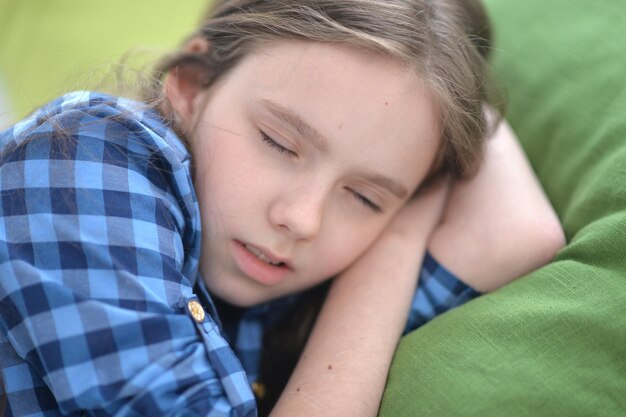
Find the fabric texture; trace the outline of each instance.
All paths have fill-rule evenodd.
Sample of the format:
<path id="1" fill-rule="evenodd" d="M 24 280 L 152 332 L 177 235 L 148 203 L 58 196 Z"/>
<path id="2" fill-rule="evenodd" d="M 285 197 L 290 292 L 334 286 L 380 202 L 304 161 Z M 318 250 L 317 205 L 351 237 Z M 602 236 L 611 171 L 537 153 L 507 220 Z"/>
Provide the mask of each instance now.
<path id="1" fill-rule="evenodd" d="M 201 224 L 190 172 L 190 156 L 181 141 L 156 113 L 140 103 L 96 93 L 75 92 L 49 104 L 24 121 L 0 134 L 0 367 L 8 398 L 7 416 L 111 415 L 122 416 L 194 415 L 227 416 L 256 416 L 256 404 L 249 384 L 257 380 L 264 327 L 280 319 L 299 298 L 296 294 L 251 309 L 217 308 L 198 273 Z M 426 254 L 407 329 L 411 330 L 478 295 Z"/>
<path id="2" fill-rule="evenodd" d="M 589 2 L 565 0 L 512 2 L 507 0 L 486 0 L 495 28 L 495 72 L 503 85 L 508 102 L 507 115 L 564 225 L 568 243 L 551 264 L 434 320 L 402 339 L 394 360 L 380 412 L 381 417 L 416 416 L 551 416 L 623 416 L 626 412 L 626 240 L 626 51 L 626 9 L 623 2 L 607 0 Z"/>

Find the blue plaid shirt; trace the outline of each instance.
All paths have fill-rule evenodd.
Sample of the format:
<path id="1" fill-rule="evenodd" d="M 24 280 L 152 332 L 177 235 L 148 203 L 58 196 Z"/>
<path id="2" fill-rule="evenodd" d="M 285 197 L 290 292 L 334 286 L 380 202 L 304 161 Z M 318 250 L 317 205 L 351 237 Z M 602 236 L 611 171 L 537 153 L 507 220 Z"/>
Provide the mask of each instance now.
<path id="1" fill-rule="evenodd" d="M 5 416 L 59 416 L 63 415 L 118 416 L 256 416 L 255 399 L 249 384 L 257 377 L 264 324 L 282 314 L 298 297 L 288 297 L 220 319 L 198 272 L 201 230 L 198 206 L 190 174 L 190 156 L 181 141 L 156 112 L 138 102 L 91 92 L 75 92 L 56 100 L 0 135 L 0 366 L 7 400 Z M 407 326 L 407 331 L 478 295 L 427 255 Z"/>

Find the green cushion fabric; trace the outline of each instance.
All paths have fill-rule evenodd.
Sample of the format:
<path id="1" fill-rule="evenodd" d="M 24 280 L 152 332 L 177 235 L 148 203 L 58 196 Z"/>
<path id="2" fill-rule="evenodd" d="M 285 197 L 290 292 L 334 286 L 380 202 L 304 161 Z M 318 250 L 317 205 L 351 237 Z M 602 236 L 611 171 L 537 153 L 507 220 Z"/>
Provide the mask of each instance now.
<path id="1" fill-rule="evenodd" d="M 626 213 L 626 17 L 626 8 L 622 1 L 543 0 L 485 0 L 495 25 L 496 42 L 495 69 L 508 97 L 507 114 L 564 225 L 569 243 L 552 263 L 495 292 L 447 313 L 401 340 L 391 371 L 380 413 L 381 417 L 436 416 L 622 416 L 626 414 Z"/>

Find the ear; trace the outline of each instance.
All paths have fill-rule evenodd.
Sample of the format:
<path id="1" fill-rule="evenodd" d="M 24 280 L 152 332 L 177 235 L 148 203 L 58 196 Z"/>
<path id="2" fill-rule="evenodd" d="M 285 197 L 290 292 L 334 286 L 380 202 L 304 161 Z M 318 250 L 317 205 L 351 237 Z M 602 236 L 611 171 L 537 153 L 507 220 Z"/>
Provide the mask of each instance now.
<path id="1" fill-rule="evenodd" d="M 180 64 L 172 68 L 167 74 L 164 80 L 163 91 L 169 102 L 172 110 L 185 128 L 189 126 L 194 119 L 199 108 L 199 94 L 205 85 L 206 79 L 206 69 L 198 62 L 192 62 Z M 183 47 L 183 52 L 200 55 L 209 51 L 209 44 L 207 40 L 202 38 L 193 38 Z"/>

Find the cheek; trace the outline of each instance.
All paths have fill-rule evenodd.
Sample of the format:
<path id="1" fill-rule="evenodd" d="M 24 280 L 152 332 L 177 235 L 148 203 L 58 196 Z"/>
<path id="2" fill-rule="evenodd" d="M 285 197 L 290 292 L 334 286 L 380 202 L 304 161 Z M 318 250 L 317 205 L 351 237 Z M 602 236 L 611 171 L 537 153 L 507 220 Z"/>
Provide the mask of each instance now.
<path id="1" fill-rule="evenodd" d="M 257 165 L 250 154 L 235 141 L 226 142 L 232 138 L 216 138 L 212 146 L 200 155 L 201 159 L 197 159 L 196 181 L 198 196 L 206 210 L 225 216 L 246 213 L 235 213 L 250 206 L 247 202 L 257 195 L 254 191 L 259 189 L 258 179 L 263 177 L 255 174 L 252 169 Z"/>

